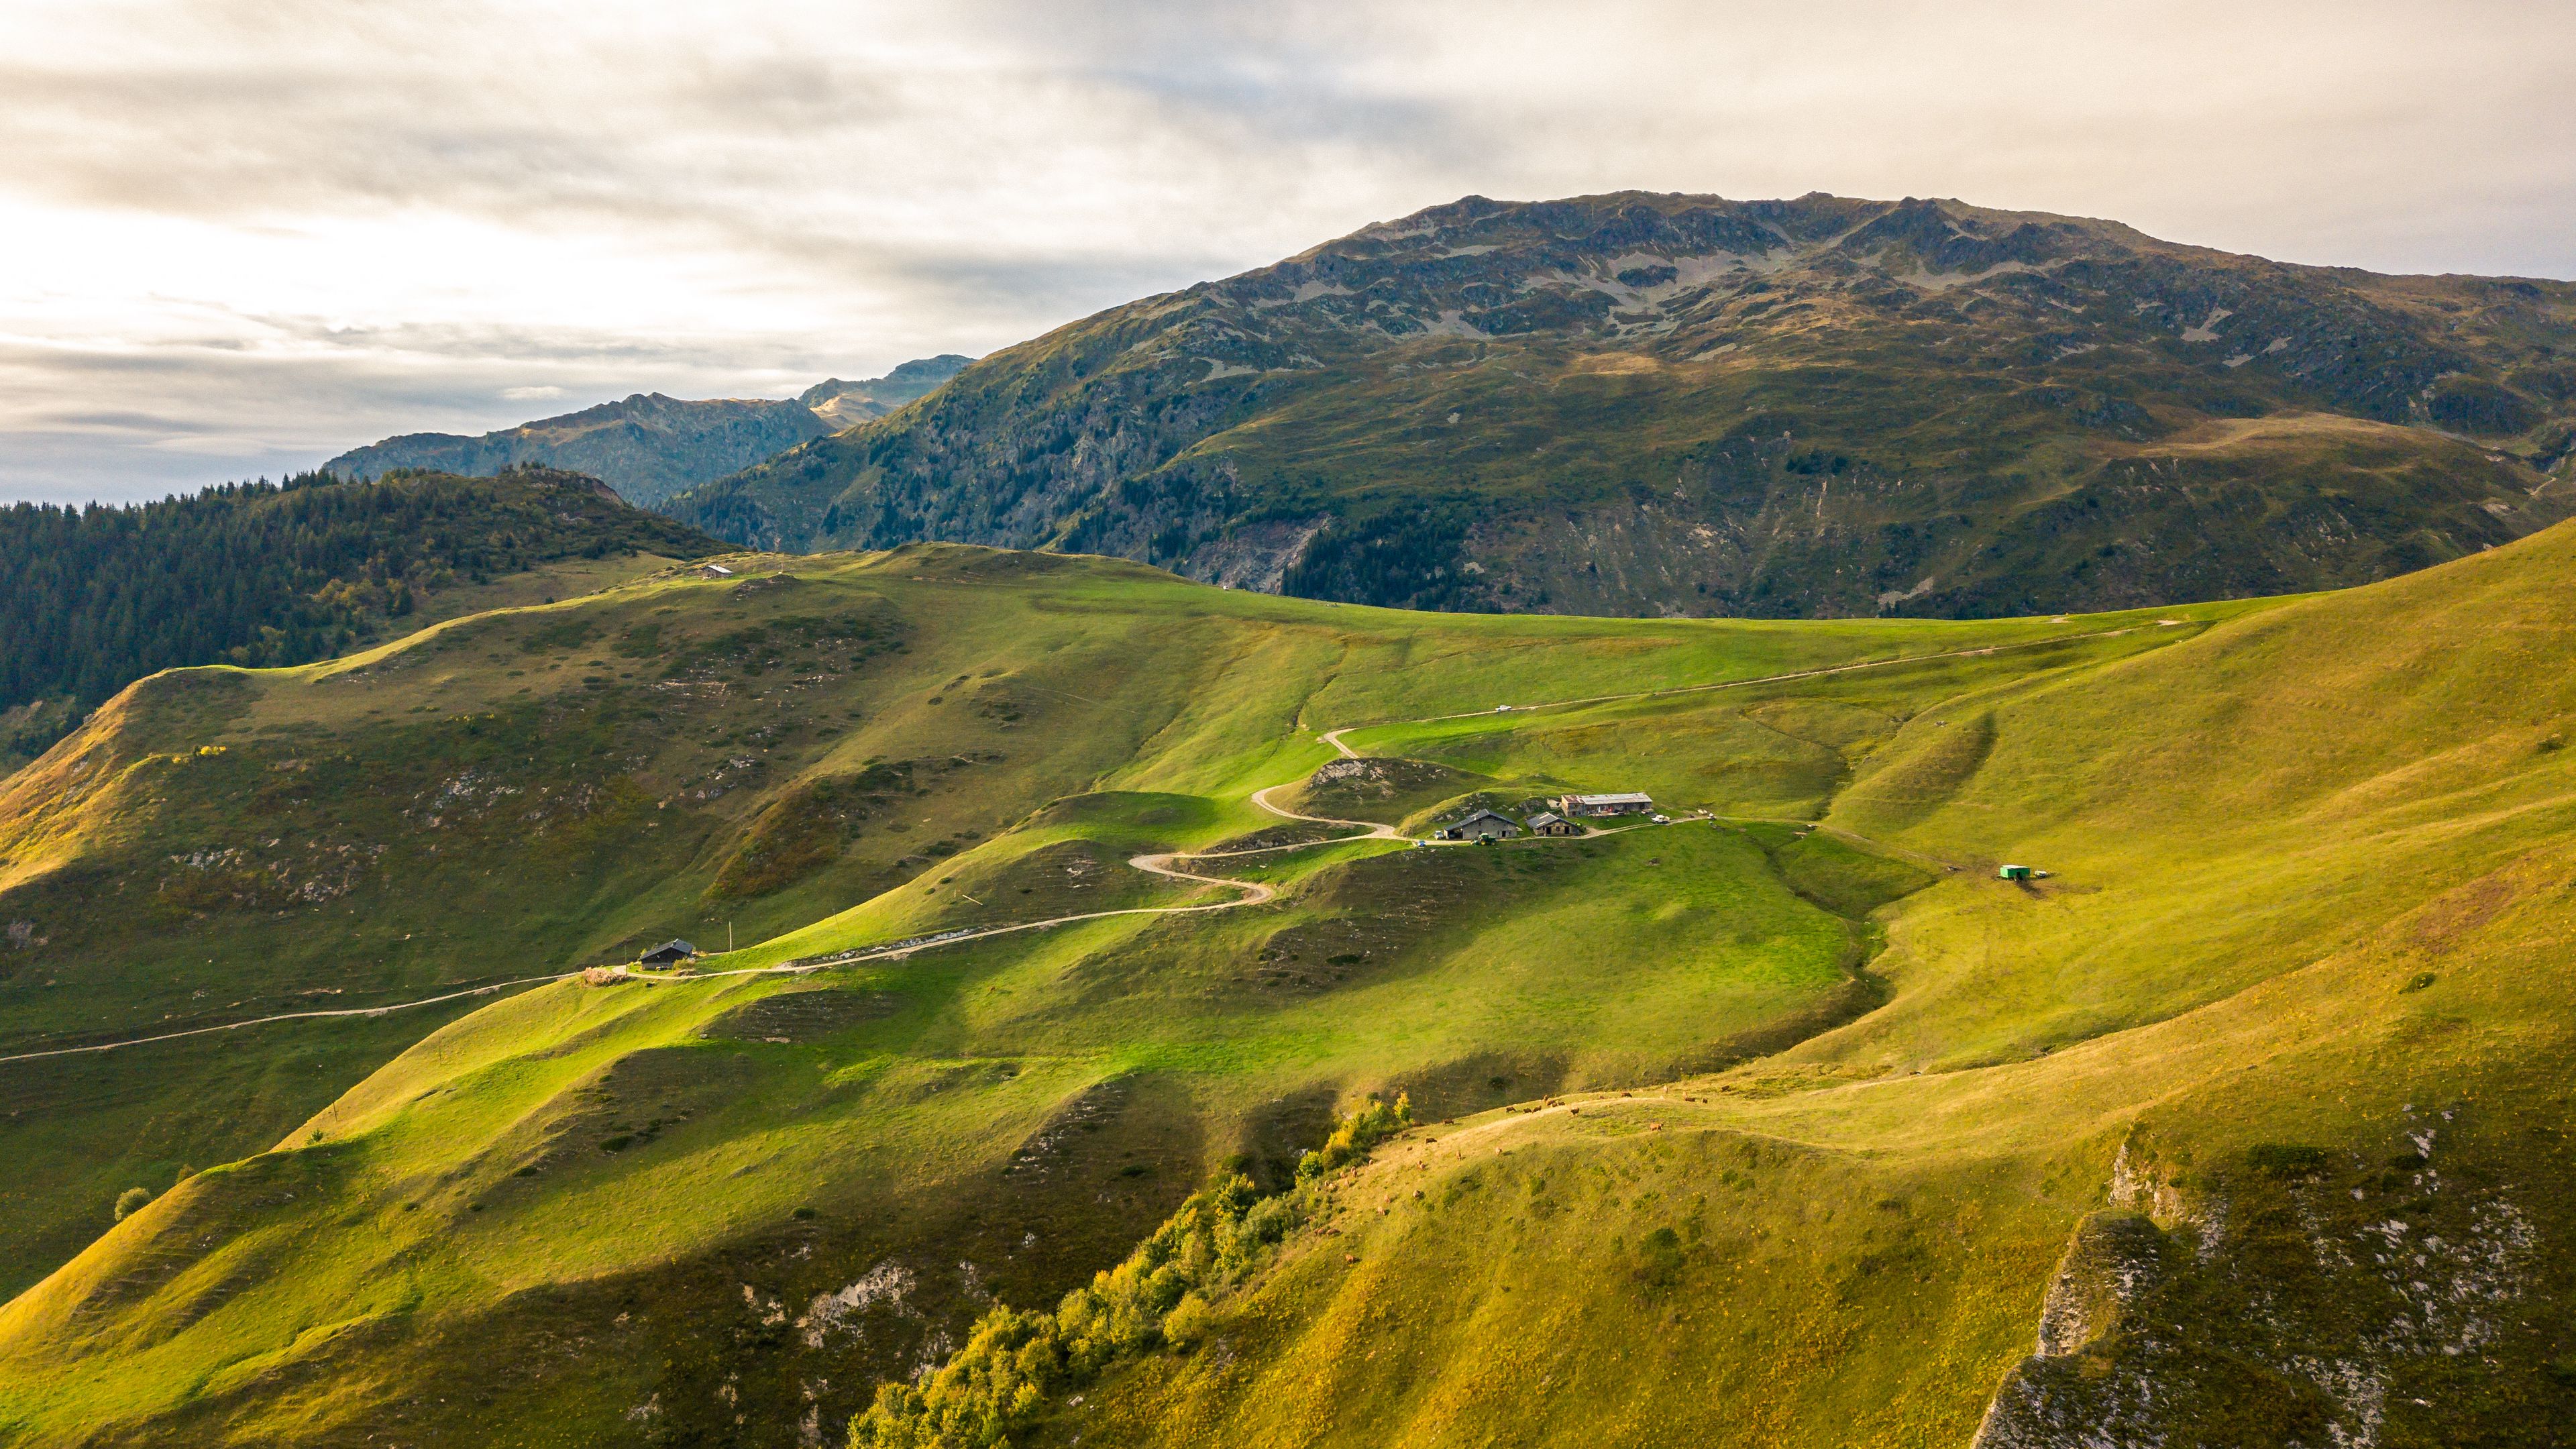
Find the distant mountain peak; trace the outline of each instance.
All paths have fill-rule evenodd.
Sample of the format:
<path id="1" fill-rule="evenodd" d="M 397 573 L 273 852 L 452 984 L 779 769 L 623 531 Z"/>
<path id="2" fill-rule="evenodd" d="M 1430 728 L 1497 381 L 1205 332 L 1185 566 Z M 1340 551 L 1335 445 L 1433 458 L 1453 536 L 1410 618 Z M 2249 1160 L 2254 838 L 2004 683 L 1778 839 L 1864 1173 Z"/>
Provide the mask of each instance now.
<path id="1" fill-rule="evenodd" d="M 818 384 L 799 395 L 798 400 L 836 429 L 879 418 L 932 392 L 975 360 L 958 354 L 944 354 L 933 358 L 917 359 L 900 364 L 883 377 L 852 382 L 834 378 Z"/>
<path id="2" fill-rule="evenodd" d="M 478 436 L 435 433 L 403 434 L 339 455 L 323 465 L 323 471 L 350 478 L 376 478 L 399 467 L 486 477 L 515 464 L 556 467 L 594 475 L 637 506 L 653 506 L 685 488 L 749 467 L 808 440 L 884 414 L 935 389 L 972 360 L 956 354 L 904 362 L 884 378 L 819 384 L 796 399 L 681 399 L 645 391 Z"/>

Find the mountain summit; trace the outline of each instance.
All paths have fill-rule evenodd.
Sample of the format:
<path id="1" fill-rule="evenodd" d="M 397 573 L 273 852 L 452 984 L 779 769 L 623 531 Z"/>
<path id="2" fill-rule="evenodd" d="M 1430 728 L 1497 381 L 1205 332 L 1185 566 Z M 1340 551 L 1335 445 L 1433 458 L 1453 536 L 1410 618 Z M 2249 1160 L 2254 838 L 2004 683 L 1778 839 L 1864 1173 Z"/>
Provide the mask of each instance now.
<path id="1" fill-rule="evenodd" d="M 2278 592 L 2363 582 L 2509 541 L 2566 515 L 2576 380 L 2576 284 L 2504 279 L 2395 277 L 2287 264 L 2163 242 L 2116 223 L 1917 200 L 1758 200 L 1624 193 L 1526 205 L 1471 197 L 1332 241 L 1275 265 L 1115 308 L 975 363 L 927 405 L 795 449 L 671 500 L 673 514 L 734 541 L 790 550 L 948 540 L 1121 554 L 1235 586 L 1415 607 L 1644 614 L 1994 614 Z"/>
<path id="2" fill-rule="evenodd" d="M 931 392 L 973 362 L 971 358 L 957 354 L 946 354 L 901 363 L 884 377 L 851 382 L 834 378 L 810 388 L 796 399 L 836 430 L 880 417 Z"/>

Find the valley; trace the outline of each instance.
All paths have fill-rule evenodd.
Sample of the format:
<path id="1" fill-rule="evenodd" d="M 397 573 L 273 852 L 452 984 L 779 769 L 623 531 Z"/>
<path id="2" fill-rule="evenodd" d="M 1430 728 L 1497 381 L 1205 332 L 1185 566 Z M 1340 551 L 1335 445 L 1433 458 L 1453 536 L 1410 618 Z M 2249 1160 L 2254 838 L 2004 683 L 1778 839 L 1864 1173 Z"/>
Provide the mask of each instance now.
<path id="1" fill-rule="evenodd" d="M 142 681 L 7 786 L 4 911 L 42 942 L 2 957 L 14 1056 L 263 1015 L 262 1002 L 364 1007 L 518 982 L 411 1014 L 289 1021 L 87 1055 L 2 1062 L 22 1289 L 0 1315 L 0 1426 L 12 1442 L 832 1443 L 883 1380 L 934 1369 L 990 1305 L 1042 1306 L 1116 1262 L 1215 1171 L 1278 1192 L 1339 1110 L 1404 1094 L 1419 1124 L 1320 1185 L 1276 1262 L 1210 1302 L 1206 1332 L 1044 1397 L 1012 1440 L 1551 1440 L 1601 1421 L 1739 1443 L 1972 1437 L 2139 1415 L 2180 1374 L 2231 1412 L 2302 1414 L 2307 1425 L 2405 1422 L 2390 1384 L 2490 1426 L 2554 1403 L 2558 1140 L 2566 1024 L 2547 987 L 2566 794 L 2556 676 L 2570 546 L 2555 532 L 2342 595 L 1985 621 L 1667 621 L 1412 614 L 1214 589 L 1118 561 L 931 545 L 850 556 L 751 556 L 454 620 L 347 658 L 285 669 L 183 671 Z M 1411 844 L 1438 822 L 1589 790 L 1645 790 L 1673 822 L 1492 846 Z M 2414 1323 L 2322 1208 L 2394 1192 L 2403 1231 L 2473 1248 Z M 2224 1294 L 2280 1294 L 2289 1271 L 2343 1273 L 2307 1295 L 2332 1319 L 2272 1339 Z M 2083 1232 L 2171 1264 L 2148 1299 L 2087 1286 Z M 674 935 L 718 941 L 742 941 L 681 973 L 580 973 Z M 2407 1109 L 2453 1116 L 2391 1177 Z M 2416 1394 L 2463 1342 L 2492 1372 Z M 2082 1300 L 2075 1324 L 2032 1358 L 2044 1303 Z M 2301 1366 L 2298 1335 L 2344 1344 L 2333 1367 Z M 153 1199 L 109 1229 L 106 1203 L 138 1183 Z M 151 947 L 179 922 L 212 960 Z M 2039 883 L 1995 881 L 2001 860 L 2045 865 Z"/>
<path id="2" fill-rule="evenodd" d="M 326 11 L 146 2 L 0 9 L 10 270 L 0 313 L 0 1449 L 2563 1449 L 2576 1444 L 2576 214 L 2576 11 L 2026 6 L 335 5 Z"/>

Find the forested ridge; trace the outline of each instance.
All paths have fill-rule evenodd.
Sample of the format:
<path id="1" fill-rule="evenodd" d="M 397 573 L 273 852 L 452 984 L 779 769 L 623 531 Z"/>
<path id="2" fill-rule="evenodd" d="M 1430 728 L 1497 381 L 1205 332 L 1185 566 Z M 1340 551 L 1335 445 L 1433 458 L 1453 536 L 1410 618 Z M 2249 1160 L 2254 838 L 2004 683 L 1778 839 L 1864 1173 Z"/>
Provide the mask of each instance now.
<path id="1" fill-rule="evenodd" d="M 46 701 L 55 731 L 133 680 L 164 668 L 211 663 L 269 666 L 309 662 L 366 642 L 440 588 L 488 581 L 559 559 L 653 552 L 693 558 L 721 547 L 691 527 L 629 507 L 593 478 L 548 469 L 513 469 L 487 479 L 409 471 L 362 483 L 315 472 L 275 483 L 231 483 L 143 505 L 67 507 L 21 503 L 0 515 L 0 711 Z"/>

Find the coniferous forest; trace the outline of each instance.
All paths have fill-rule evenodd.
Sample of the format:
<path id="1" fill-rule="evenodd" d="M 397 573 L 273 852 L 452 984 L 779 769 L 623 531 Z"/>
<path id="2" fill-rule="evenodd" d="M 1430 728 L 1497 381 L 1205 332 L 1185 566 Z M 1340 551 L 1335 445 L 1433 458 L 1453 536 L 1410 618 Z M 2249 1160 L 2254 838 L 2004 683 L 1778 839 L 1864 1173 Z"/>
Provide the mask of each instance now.
<path id="1" fill-rule="evenodd" d="M 130 681 L 164 668 L 201 664 L 286 665 L 327 657 L 374 638 L 440 588 L 482 583 L 561 559 L 651 552 L 692 558 L 722 547 L 693 528 L 631 507 L 593 478 L 524 467 L 483 479 L 405 470 L 375 482 L 342 481 L 327 473 L 216 487 L 143 505 L 70 508 L 20 503 L 0 516 L 0 699 L 16 733 L 55 735 Z M 21 752 L 43 739 L 7 741 Z"/>

